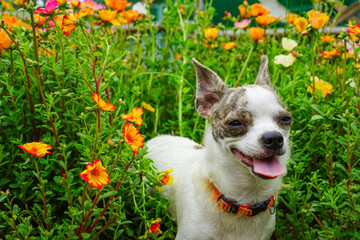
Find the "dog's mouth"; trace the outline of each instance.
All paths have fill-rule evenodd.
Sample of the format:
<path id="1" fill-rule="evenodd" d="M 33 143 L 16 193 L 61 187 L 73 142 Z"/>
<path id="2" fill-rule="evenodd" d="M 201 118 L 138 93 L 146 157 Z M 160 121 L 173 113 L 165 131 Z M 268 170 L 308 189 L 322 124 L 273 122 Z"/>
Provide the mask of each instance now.
<path id="1" fill-rule="evenodd" d="M 277 155 L 273 155 L 268 157 L 260 158 L 251 157 L 247 156 L 241 152 L 236 148 L 231 148 L 231 150 L 235 157 L 237 158 L 246 165 L 252 168 L 252 172 L 257 176 L 266 179 L 270 179 L 275 178 L 280 175 L 286 172 L 285 166 L 284 168 L 279 161 L 279 156 Z"/>

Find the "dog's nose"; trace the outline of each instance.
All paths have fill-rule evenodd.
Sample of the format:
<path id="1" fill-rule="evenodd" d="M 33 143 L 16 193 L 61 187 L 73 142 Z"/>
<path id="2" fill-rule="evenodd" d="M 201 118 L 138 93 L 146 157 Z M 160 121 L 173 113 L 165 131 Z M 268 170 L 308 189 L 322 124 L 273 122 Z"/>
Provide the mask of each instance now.
<path id="1" fill-rule="evenodd" d="M 282 148 L 284 141 L 283 135 L 280 132 L 276 131 L 272 131 L 270 132 L 265 132 L 262 137 L 261 140 L 264 146 L 268 149 L 275 150 L 279 150 Z"/>

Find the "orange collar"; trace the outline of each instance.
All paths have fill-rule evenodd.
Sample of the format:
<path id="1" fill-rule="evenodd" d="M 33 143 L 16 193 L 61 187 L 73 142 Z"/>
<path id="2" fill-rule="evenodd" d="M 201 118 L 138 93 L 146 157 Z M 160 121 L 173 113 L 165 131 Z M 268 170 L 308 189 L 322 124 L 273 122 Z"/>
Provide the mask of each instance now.
<path id="1" fill-rule="evenodd" d="M 269 209 L 270 213 L 274 215 L 275 209 L 275 200 L 274 196 L 272 196 L 268 199 L 262 202 L 256 204 L 250 205 L 244 205 L 238 204 L 240 203 L 236 201 L 232 201 L 228 199 L 221 193 L 219 191 L 210 181 L 208 181 L 208 185 L 211 190 L 212 190 L 212 194 L 211 198 L 217 201 L 217 205 L 225 211 L 231 213 L 233 213 L 240 216 L 254 216 L 268 209 Z"/>

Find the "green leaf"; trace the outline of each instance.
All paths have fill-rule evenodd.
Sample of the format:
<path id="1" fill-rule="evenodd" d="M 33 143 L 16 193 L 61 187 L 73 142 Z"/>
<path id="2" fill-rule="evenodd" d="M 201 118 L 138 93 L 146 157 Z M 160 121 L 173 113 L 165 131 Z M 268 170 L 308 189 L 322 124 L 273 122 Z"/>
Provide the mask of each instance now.
<path id="1" fill-rule="evenodd" d="M 89 239 L 91 236 L 91 234 L 89 233 L 82 233 L 81 235 L 83 239 Z"/>
<path id="2" fill-rule="evenodd" d="M 3 193 L 0 197 L 0 202 L 4 201 L 3 200 L 7 198 L 8 194 L 7 193 Z"/>
<path id="3" fill-rule="evenodd" d="M 319 115 L 316 115 L 312 116 L 312 117 L 310 121 L 314 121 L 322 119 L 323 119 L 325 118 Z"/>
<path id="4" fill-rule="evenodd" d="M 111 191 L 110 191 L 100 196 L 98 200 L 100 201 L 102 199 L 110 197 L 113 195 L 114 195 L 119 191 L 113 191 L 115 190 Z"/>

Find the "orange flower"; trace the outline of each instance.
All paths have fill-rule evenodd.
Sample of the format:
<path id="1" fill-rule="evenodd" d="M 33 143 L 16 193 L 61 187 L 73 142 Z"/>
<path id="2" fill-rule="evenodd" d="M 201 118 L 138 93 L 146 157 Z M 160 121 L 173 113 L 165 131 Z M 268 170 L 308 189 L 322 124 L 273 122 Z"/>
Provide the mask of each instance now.
<path id="1" fill-rule="evenodd" d="M 67 0 L 57 0 L 58 4 L 57 5 L 59 6 L 67 2 Z"/>
<path id="2" fill-rule="evenodd" d="M 310 10 L 307 14 L 309 18 L 309 21 L 312 27 L 316 29 L 318 29 L 324 26 L 325 23 L 329 20 L 329 16 L 327 14 L 323 13 L 322 13 L 318 11 Z"/>
<path id="3" fill-rule="evenodd" d="M 45 144 L 42 142 L 30 142 L 32 143 L 27 143 L 23 145 L 19 145 L 20 148 L 28 152 L 32 155 L 34 155 L 40 157 L 44 157 L 47 153 L 51 154 L 52 153 L 47 151 L 50 150 L 52 150 L 52 147 L 49 145 Z"/>
<path id="4" fill-rule="evenodd" d="M 126 11 L 125 12 L 125 17 L 128 22 L 131 23 L 136 19 L 139 18 L 139 14 L 137 10 L 131 10 L 133 9 Z"/>
<path id="5" fill-rule="evenodd" d="M 308 22 L 305 18 L 301 17 L 297 17 L 299 18 L 295 19 L 294 24 L 295 30 L 299 33 L 304 32 L 306 29 L 309 23 Z"/>
<path id="6" fill-rule="evenodd" d="M 84 7 L 86 8 L 83 8 L 79 11 L 78 16 L 79 14 L 79 18 L 92 16 L 94 14 L 94 10 L 88 7 Z"/>
<path id="7" fill-rule="evenodd" d="M 104 167 L 99 159 L 95 159 L 92 164 L 88 163 L 86 166 L 86 170 L 80 173 L 79 174 L 81 178 L 89 183 L 92 187 L 97 187 L 95 188 L 101 189 L 103 185 L 108 185 L 110 181 L 107 171 L 108 170 Z"/>
<path id="8" fill-rule="evenodd" d="M 339 52 L 340 46 L 335 49 L 328 51 L 324 51 L 323 53 L 319 53 L 319 56 L 321 56 L 328 59 L 332 59 L 335 56 L 337 56 L 341 53 Z"/>
<path id="9" fill-rule="evenodd" d="M 317 79 L 316 81 L 315 79 L 315 88 L 318 92 L 319 90 L 321 94 L 324 98 L 328 95 L 331 94 L 332 89 L 333 91 L 333 86 L 329 83 L 322 80 Z M 314 91 L 313 83 L 312 85 L 308 86 L 308 93 L 309 91 L 312 95 Z"/>
<path id="10" fill-rule="evenodd" d="M 180 59 L 181 58 L 181 54 L 179 53 L 178 52 L 175 56 L 175 59 Z"/>
<path id="11" fill-rule="evenodd" d="M 105 111 L 112 111 L 116 110 L 116 107 L 109 102 L 110 103 L 106 103 L 103 99 L 100 98 L 98 94 L 92 93 L 93 98 L 91 99 L 96 102 L 100 109 L 101 109 Z"/>
<path id="12" fill-rule="evenodd" d="M 261 16 L 259 16 L 254 19 L 260 24 L 264 26 L 267 26 L 279 20 L 280 18 L 281 17 L 276 17 L 263 15 Z"/>
<path id="13" fill-rule="evenodd" d="M 62 27 L 61 27 L 64 34 L 64 35 L 69 36 L 69 34 L 73 32 L 76 28 L 76 23 L 77 19 L 75 17 L 73 13 L 69 13 L 68 15 L 64 15 L 62 19 Z"/>
<path id="14" fill-rule="evenodd" d="M 100 16 L 102 20 L 106 22 L 110 22 L 115 19 L 117 13 L 116 11 L 106 10 L 103 10 L 99 11 Z"/>
<path id="15" fill-rule="evenodd" d="M 349 26 L 349 29 L 347 29 L 347 33 L 349 33 L 355 35 L 358 39 L 360 36 L 360 23 L 358 23 L 358 24 L 354 26 L 351 24 L 347 25 Z"/>
<path id="16" fill-rule="evenodd" d="M 294 24 L 294 21 L 299 17 L 298 15 L 294 13 L 291 13 L 289 14 L 284 18 L 287 19 L 287 23 L 290 24 Z"/>
<path id="17" fill-rule="evenodd" d="M 331 36 L 332 35 L 323 35 L 325 36 L 320 36 L 320 40 L 321 40 L 326 43 L 330 43 L 336 40 L 336 38 Z"/>
<path id="18" fill-rule="evenodd" d="M 137 125 L 141 126 L 143 122 L 141 115 L 143 114 L 143 110 L 141 108 L 135 107 L 134 106 L 131 113 L 121 116 L 124 120 L 131 122 L 133 122 Z"/>
<path id="19" fill-rule="evenodd" d="M 6 10 L 8 10 L 12 9 L 12 6 L 7 2 L 3 0 L 1 3 L 2 4 L 1 7 Z"/>
<path id="20" fill-rule="evenodd" d="M 8 49 L 10 46 L 12 42 L 12 41 L 5 31 L 1 30 L 0 33 L 0 50 L 3 49 Z"/>
<path id="21" fill-rule="evenodd" d="M 144 142 L 143 141 L 144 139 L 142 135 L 140 135 L 138 129 L 133 126 L 134 125 L 127 122 L 126 123 L 124 126 L 124 131 L 122 131 L 122 132 L 124 136 L 126 144 L 127 142 L 131 147 L 132 149 L 134 154 L 138 154 L 138 149 L 144 146 Z"/>
<path id="22" fill-rule="evenodd" d="M 250 17 L 250 11 L 248 11 L 248 10 L 245 6 L 241 5 L 239 5 L 238 8 L 240 12 L 240 14 L 242 18 L 246 18 Z"/>
<path id="23" fill-rule="evenodd" d="M 162 231 L 160 229 L 160 225 L 159 223 L 161 222 L 161 218 L 157 218 L 156 220 L 152 221 L 152 223 L 151 223 L 149 228 L 146 232 L 145 234 L 147 235 L 149 234 L 153 234 L 157 236 L 158 235 L 162 234 Z"/>
<path id="24" fill-rule="evenodd" d="M 164 176 L 163 177 L 159 179 L 162 184 L 165 185 L 171 185 L 173 184 L 173 180 L 174 178 L 168 174 L 174 171 L 173 170 L 172 168 L 170 169 L 169 169 L 163 172 Z M 156 186 L 154 187 L 160 191 L 163 191 L 163 187 L 161 186 Z"/>
<path id="25" fill-rule="evenodd" d="M 82 4 L 79 0 L 72 0 L 70 3 L 71 6 L 75 8 L 80 8 Z"/>
<path id="26" fill-rule="evenodd" d="M 211 39 L 215 40 L 216 39 L 218 35 L 219 29 L 215 28 L 208 28 L 204 30 L 204 34 L 206 39 Z"/>
<path id="27" fill-rule="evenodd" d="M 41 26 L 41 25 L 45 24 L 46 18 L 41 16 L 38 14 L 34 14 L 34 19 L 37 25 L 37 26 Z"/>
<path id="28" fill-rule="evenodd" d="M 221 43 L 221 44 L 224 48 L 225 50 L 229 50 L 236 46 L 236 43 L 235 42 L 231 42 L 231 41 L 227 43 Z"/>
<path id="29" fill-rule="evenodd" d="M 360 64 L 355 64 L 354 62 L 354 67 L 359 70 L 360 70 Z"/>
<path id="30" fill-rule="evenodd" d="M 14 4 L 19 6 L 24 4 L 24 0 L 14 0 L 13 2 Z"/>
<path id="31" fill-rule="evenodd" d="M 144 108 L 146 110 L 150 112 L 155 112 L 155 108 L 153 107 L 149 104 L 145 102 L 141 102 L 143 103 L 141 104 Z"/>
<path id="32" fill-rule="evenodd" d="M 255 3 L 250 6 L 251 9 L 250 14 L 252 17 L 256 17 L 260 15 L 260 16 L 262 15 L 266 15 L 272 12 L 268 10 L 262 6 L 258 3 Z"/>
<path id="33" fill-rule="evenodd" d="M 119 11 L 117 12 L 123 11 L 126 7 L 128 2 L 127 1 L 117 0 L 105 0 L 106 5 L 107 5 L 114 10 Z"/>
<path id="34" fill-rule="evenodd" d="M 249 29 L 249 33 L 251 37 L 254 41 L 257 41 L 263 37 L 265 30 L 259 27 L 252 27 Z"/>

